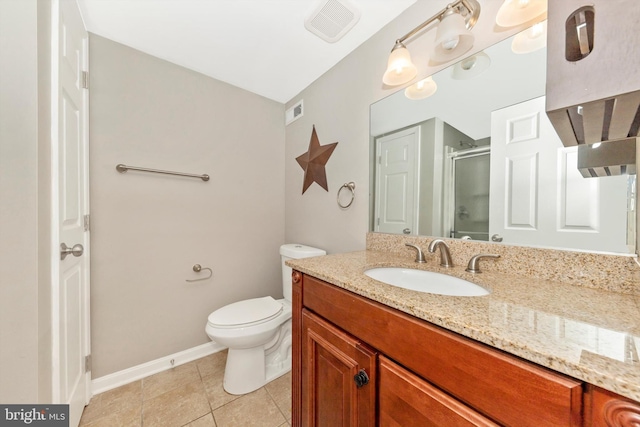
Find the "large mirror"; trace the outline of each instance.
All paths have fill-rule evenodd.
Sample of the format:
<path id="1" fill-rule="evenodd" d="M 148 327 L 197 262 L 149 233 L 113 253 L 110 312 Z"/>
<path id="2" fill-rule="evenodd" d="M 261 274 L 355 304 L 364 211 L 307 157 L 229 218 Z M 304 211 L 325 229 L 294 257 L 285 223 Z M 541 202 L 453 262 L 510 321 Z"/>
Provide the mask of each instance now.
<path id="1" fill-rule="evenodd" d="M 564 147 L 545 114 L 546 48 L 518 55 L 512 51 L 512 39 L 507 39 L 432 76 L 438 90 L 425 99 L 410 99 L 404 89 L 370 106 L 371 172 L 370 231 L 435 236 L 499 242 L 506 244 L 632 254 L 635 249 L 635 175 L 625 175 L 597 178 L 583 178 L 576 166 L 577 156 L 575 147 Z"/>

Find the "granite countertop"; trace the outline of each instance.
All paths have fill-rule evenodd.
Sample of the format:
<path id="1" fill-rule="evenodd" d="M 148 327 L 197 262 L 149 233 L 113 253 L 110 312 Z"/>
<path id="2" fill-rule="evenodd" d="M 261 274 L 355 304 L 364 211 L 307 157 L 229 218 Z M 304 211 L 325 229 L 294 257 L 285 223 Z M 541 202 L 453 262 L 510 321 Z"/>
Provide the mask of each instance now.
<path id="1" fill-rule="evenodd" d="M 404 256 L 382 251 L 363 251 L 286 261 L 287 265 L 302 272 L 452 331 L 546 367 L 638 401 L 640 401 L 640 360 L 636 351 L 640 338 L 640 296 L 584 287 L 528 277 L 488 271 L 478 274 L 466 273 L 464 265 L 445 269 L 432 260 L 425 264 L 418 264 Z M 478 297 L 445 296 L 412 291 L 388 285 L 370 278 L 362 273 L 367 269 L 384 266 L 415 268 L 444 273 L 471 281 L 490 290 L 490 295 Z"/>

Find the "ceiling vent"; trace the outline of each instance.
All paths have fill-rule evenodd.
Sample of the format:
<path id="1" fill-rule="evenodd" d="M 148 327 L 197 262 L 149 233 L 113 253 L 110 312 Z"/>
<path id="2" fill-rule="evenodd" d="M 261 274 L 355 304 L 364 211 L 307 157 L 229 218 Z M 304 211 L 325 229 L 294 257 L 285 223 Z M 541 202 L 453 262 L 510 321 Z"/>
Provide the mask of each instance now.
<path id="1" fill-rule="evenodd" d="M 285 111 L 285 124 L 288 125 L 294 121 L 298 119 L 304 115 L 303 99 Z"/>
<path id="2" fill-rule="evenodd" d="M 305 20 L 305 28 L 311 32 L 329 43 L 333 43 L 341 39 L 358 21 L 360 17 L 360 11 L 352 4 L 347 0 L 322 0 L 318 7 Z"/>

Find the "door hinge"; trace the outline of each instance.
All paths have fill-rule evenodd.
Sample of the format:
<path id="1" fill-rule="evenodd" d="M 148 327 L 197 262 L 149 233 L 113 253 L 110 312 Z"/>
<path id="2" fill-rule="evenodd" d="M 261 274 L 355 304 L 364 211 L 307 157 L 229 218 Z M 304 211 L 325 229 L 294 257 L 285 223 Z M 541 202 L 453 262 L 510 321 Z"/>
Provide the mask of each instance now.
<path id="1" fill-rule="evenodd" d="M 90 231 L 90 215 L 88 214 L 86 215 L 84 215 L 84 230 L 85 232 Z"/>
<path id="2" fill-rule="evenodd" d="M 88 71 L 82 71 L 82 88 L 84 89 L 88 89 L 89 87 L 89 75 Z"/>
<path id="3" fill-rule="evenodd" d="M 88 372 L 90 372 L 92 369 L 92 359 L 91 354 L 85 356 L 85 373 Z"/>

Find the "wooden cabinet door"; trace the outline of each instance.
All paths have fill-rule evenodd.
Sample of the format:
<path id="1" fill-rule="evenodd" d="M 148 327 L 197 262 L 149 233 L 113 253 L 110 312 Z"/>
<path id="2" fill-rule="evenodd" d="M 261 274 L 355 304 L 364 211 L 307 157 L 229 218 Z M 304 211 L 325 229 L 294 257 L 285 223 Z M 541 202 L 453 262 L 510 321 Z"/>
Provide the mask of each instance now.
<path id="1" fill-rule="evenodd" d="M 379 359 L 378 379 L 379 383 L 379 427 L 471 427 L 475 426 L 488 427 L 498 427 L 498 425 L 424 380 L 380 354 Z"/>
<path id="2" fill-rule="evenodd" d="M 353 337 L 310 312 L 303 310 L 302 325 L 302 425 L 310 427 L 375 426 L 376 353 Z M 354 378 L 363 369 L 370 380 L 366 385 L 358 386 Z"/>

